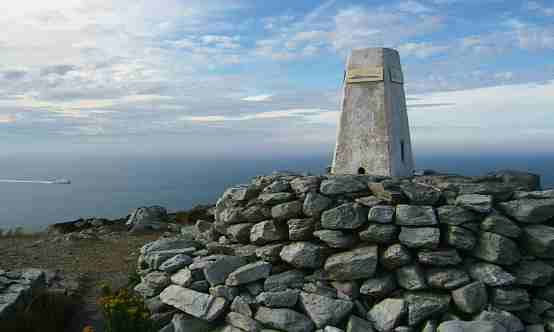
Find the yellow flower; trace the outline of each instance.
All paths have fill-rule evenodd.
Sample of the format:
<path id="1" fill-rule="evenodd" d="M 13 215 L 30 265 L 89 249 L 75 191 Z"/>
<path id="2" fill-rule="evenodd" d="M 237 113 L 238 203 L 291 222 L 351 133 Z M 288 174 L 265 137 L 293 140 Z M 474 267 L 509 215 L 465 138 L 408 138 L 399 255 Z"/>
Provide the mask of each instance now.
<path id="1" fill-rule="evenodd" d="M 86 326 L 83 330 L 83 332 L 95 332 L 93 328 L 93 327 L 90 326 Z"/>

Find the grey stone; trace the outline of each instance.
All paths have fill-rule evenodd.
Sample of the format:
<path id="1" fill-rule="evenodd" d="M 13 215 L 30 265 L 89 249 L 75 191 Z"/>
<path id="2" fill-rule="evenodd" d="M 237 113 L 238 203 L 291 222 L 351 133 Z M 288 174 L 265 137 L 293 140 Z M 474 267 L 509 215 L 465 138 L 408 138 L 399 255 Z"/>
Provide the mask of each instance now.
<path id="1" fill-rule="evenodd" d="M 295 197 L 292 193 L 284 192 L 279 192 L 275 193 L 264 193 L 259 196 L 258 195 L 257 201 L 262 204 L 265 205 L 272 206 L 284 203 L 291 201 L 295 199 Z"/>
<path id="2" fill-rule="evenodd" d="M 271 211 L 271 215 L 273 219 L 280 220 L 286 220 L 301 217 L 302 213 L 302 209 L 303 201 L 294 201 L 280 204 L 272 207 Z"/>
<path id="3" fill-rule="evenodd" d="M 260 307 L 256 312 L 255 319 L 259 322 L 268 327 L 288 332 L 314 332 L 314 324 L 309 318 L 304 315 L 290 309 L 273 309 L 264 307 Z"/>
<path id="4" fill-rule="evenodd" d="M 531 254 L 541 258 L 554 258 L 554 227 L 543 225 L 531 225 L 523 228 L 523 230 L 521 238 L 521 242 L 524 249 Z"/>
<path id="5" fill-rule="evenodd" d="M 385 203 L 386 202 L 382 199 L 378 198 L 375 196 L 367 196 L 365 197 L 360 197 L 355 199 L 355 203 L 356 202 L 369 208 Z"/>
<path id="6" fill-rule="evenodd" d="M 394 207 L 386 205 L 378 205 L 373 207 L 369 210 L 368 217 L 368 221 L 373 222 L 375 222 L 385 224 L 391 223 L 393 222 L 394 214 L 395 212 Z"/>
<path id="7" fill-rule="evenodd" d="M 466 272 L 462 270 L 453 268 L 437 268 L 433 269 L 426 270 L 426 280 L 428 285 L 432 288 L 451 290 L 468 284 L 471 280 Z"/>
<path id="8" fill-rule="evenodd" d="M 214 223 L 203 220 L 197 220 L 192 232 L 195 238 L 200 241 L 211 242 L 216 240 L 218 235 L 216 230 L 214 226 Z"/>
<path id="9" fill-rule="evenodd" d="M 368 192 L 369 190 L 367 182 L 356 176 L 335 176 L 322 182 L 320 188 L 320 192 L 325 195 L 338 195 L 352 193 L 364 192 Z"/>
<path id="10" fill-rule="evenodd" d="M 407 307 L 406 302 L 402 299 L 393 299 L 389 298 L 382 301 L 374 305 L 368 313 L 368 317 L 374 325 L 375 329 L 381 332 L 385 332 L 390 331 L 400 324 L 401 320 L 406 316 L 407 312 Z"/>
<path id="11" fill-rule="evenodd" d="M 315 223 L 313 219 L 309 218 L 310 219 L 292 219 L 287 222 L 289 239 L 293 241 L 309 240 L 313 238 L 313 234 L 315 227 Z"/>
<path id="12" fill-rule="evenodd" d="M 257 259 L 257 256 L 256 251 L 261 247 L 259 247 L 255 245 L 238 245 L 233 248 L 234 255 L 245 258 L 249 261 L 253 261 Z"/>
<path id="13" fill-rule="evenodd" d="M 509 312 L 495 309 L 488 309 L 490 310 L 483 311 L 477 316 L 473 319 L 480 321 L 486 321 L 495 322 L 499 324 L 505 328 L 506 332 L 518 332 L 525 331 L 525 327 L 519 318 Z"/>
<path id="14" fill-rule="evenodd" d="M 415 329 L 411 327 L 407 326 L 398 326 L 392 331 L 397 332 L 415 332 Z"/>
<path id="15" fill-rule="evenodd" d="M 525 289 L 519 288 L 508 287 L 504 288 L 495 288 L 491 289 L 490 294 L 491 299 L 490 302 L 496 307 L 503 310 L 512 311 L 518 311 L 526 309 L 530 307 L 530 298 L 528 293 Z"/>
<path id="16" fill-rule="evenodd" d="M 251 283 L 244 285 L 244 286 L 250 295 L 254 296 L 254 297 L 260 294 L 264 290 L 263 286 L 263 282 L 260 280 L 261 281 Z"/>
<path id="17" fill-rule="evenodd" d="M 280 273 L 272 275 L 267 278 L 264 283 L 264 290 L 270 292 L 282 291 L 289 288 L 298 289 L 302 289 L 304 282 L 304 273 L 300 271 L 296 270 L 291 270 Z"/>
<path id="18" fill-rule="evenodd" d="M 525 327 L 525 331 L 528 332 L 545 332 L 544 325 L 545 324 L 535 324 L 531 325 L 528 325 Z"/>
<path id="19" fill-rule="evenodd" d="M 385 268 L 389 270 L 393 270 L 406 265 L 410 264 L 412 261 L 412 256 L 409 250 L 404 246 L 400 244 L 393 244 L 384 251 L 381 256 L 381 263 Z"/>
<path id="20" fill-rule="evenodd" d="M 206 280 L 213 286 L 217 285 L 224 284 L 229 274 L 245 264 L 247 264 L 247 260 L 241 257 L 233 256 L 218 256 L 215 262 L 205 267 L 203 271 Z"/>
<path id="21" fill-rule="evenodd" d="M 317 193 L 313 192 L 309 192 L 306 196 L 303 205 L 303 213 L 308 216 L 313 217 L 320 217 L 321 213 L 330 207 L 333 201 L 329 198 Z"/>
<path id="22" fill-rule="evenodd" d="M 168 274 L 167 273 L 155 271 L 148 274 L 142 278 L 142 282 L 147 284 L 150 288 L 152 288 L 157 291 L 158 294 L 164 288 L 170 284 L 170 279 Z"/>
<path id="23" fill-rule="evenodd" d="M 480 213 L 490 213 L 492 210 L 492 205 L 493 201 L 492 196 L 488 195 L 472 194 L 464 194 L 466 195 L 461 195 L 456 198 L 456 205 L 460 206 L 469 210 L 474 211 Z"/>
<path id="24" fill-rule="evenodd" d="M 399 235 L 399 239 L 401 243 L 410 248 L 421 248 L 432 249 L 436 248 L 439 244 L 440 240 L 440 232 L 439 228 L 429 227 L 422 227 L 416 228 L 402 227 Z"/>
<path id="25" fill-rule="evenodd" d="M 375 299 L 379 299 L 384 297 L 394 291 L 397 287 L 396 280 L 392 274 L 388 274 L 383 276 L 366 280 L 362 285 L 360 289 L 361 294 L 367 295 L 371 298 Z"/>
<path id="26" fill-rule="evenodd" d="M 192 263 L 192 258 L 189 256 L 181 254 L 179 254 L 167 260 L 159 266 L 159 270 L 165 272 L 171 273 L 180 270 L 180 269 L 189 265 Z"/>
<path id="27" fill-rule="evenodd" d="M 518 264 L 513 266 L 509 270 L 516 279 L 515 284 L 518 285 L 525 286 L 540 287 L 545 286 L 551 282 L 554 275 L 554 268 L 547 264 L 537 260 L 538 261 L 522 261 Z"/>
<path id="28" fill-rule="evenodd" d="M 224 209 L 223 209 L 219 212 L 221 213 L 216 214 L 216 223 L 227 224 L 232 224 L 241 223 L 245 221 L 243 216 L 242 214 L 243 208 L 241 207 L 229 207 Z"/>
<path id="29" fill-rule="evenodd" d="M 421 332 L 436 332 L 439 324 L 438 323 L 436 320 L 430 320 L 426 321 L 421 330 Z"/>
<path id="30" fill-rule="evenodd" d="M 505 236 L 514 238 L 518 238 L 521 233 L 521 229 L 512 221 L 498 213 L 492 213 L 483 220 L 484 221 L 480 224 L 481 230 L 499 234 Z"/>
<path id="31" fill-rule="evenodd" d="M 198 280 L 200 281 L 195 281 L 188 287 L 192 290 L 204 293 L 208 293 L 210 286 L 210 284 L 205 280 Z"/>
<path id="32" fill-rule="evenodd" d="M 503 286 L 507 286 L 512 285 L 515 281 L 515 277 L 503 269 L 499 266 L 492 264 L 480 262 L 473 264 L 469 267 L 469 273 L 474 280 L 480 281 L 491 287 Z"/>
<path id="33" fill-rule="evenodd" d="M 327 326 L 321 331 L 326 332 L 344 332 L 344 330 L 331 326 Z"/>
<path id="34" fill-rule="evenodd" d="M 242 184 L 229 188 L 224 192 L 223 197 L 233 201 L 246 201 L 251 199 L 257 196 L 259 192 L 253 185 Z"/>
<path id="35" fill-rule="evenodd" d="M 477 243 L 477 239 L 473 232 L 462 227 L 454 226 L 448 226 L 446 231 L 445 238 L 446 243 L 451 246 L 457 249 L 462 250 L 469 251 L 473 249 Z"/>
<path id="36" fill-rule="evenodd" d="M 244 223 L 242 224 L 236 224 L 228 226 L 226 234 L 232 241 L 241 243 L 245 244 L 249 243 L 251 230 L 254 225 L 251 223 Z"/>
<path id="37" fill-rule="evenodd" d="M 375 273 L 378 259 L 377 248 L 376 246 L 371 246 L 354 249 L 350 251 L 335 254 L 329 257 L 325 262 L 324 269 L 331 279 L 338 280 L 352 280 L 372 277 Z"/>
<path id="38" fill-rule="evenodd" d="M 437 225 L 438 221 L 436 217 L 434 208 L 430 206 L 424 206 L 408 205 L 400 204 L 396 206 L 396 224 L 403 226 L 430 226 Z"/>
<path id="39" fill-rule="evenodd" d="M 297 302 L 300 291 L 298 290 L 282 290 L 284 291 L 266 292 L 262 292 L 256 297 L 256 301 L 260 304 L 264 305 L 271 308 L 291 308 L 295 306 Z"/>
<path id="40" fill-rule="evenodd" d="M 251 228 L 250 235 L 250 242 L 257 245 L 261 245 L 276 241 L 286 240 L 288 236 L 288 231 L 287 227 L 283 223 L 272 220 L 268 220 L 256 224 Z"/>
<path id="41" fill-rule="evenodd" d="M 168 259 L 173 257 L 179 254 L 190 254 L 195 251 L 195 248 L 188 248 L 184 249 L 175 249 L 171 250 L 153 251 L 141 256 L 142 261 L 146 264 L 152 269 L 158 269 L 162 263 Z"/>
<path id="42" fill-rule="evenodd" d="M 325 255 L 324 254 L 321 246 L 307 242 L 296 242 L 289 245 L 285 246 L 282 250 L 280 254 L 281 259 L 286 262 L 298 268 L 312 268 L 314 269 L 322 266 L 325 259 Z"/>
<path id="43" fill-rule="evenodd" d="M 290 182 L 286 180 L 282 179 L 277 179 L 279 180 L 276 180 L 266 187 L 263 190 L 264 193 L 272 193 L 285 192 L 289 192 L 291 189 Z"/>
<path id="44" fill-rule="evenodd" d="M 337 298 L 347 300 L 351 300 L 351 301 L 355 300 L 359 297 L 360 293 L 360 286 L 358 281 L 354 280 L 355 281 L 332 281 L 331 284 L 337 291 Z"/>
<path id="45" fill-rule="evenodd" d="M 341 229 L 346 229 L 351 230 L 356 229 L 367 223 L 367 209 L 356 203 L 345 203 L 333 209 L 325 211 L 321 216 L 321 224 L 323 228 L 340 230 Z"/>
<path id="46" fill-rule="evenodd" d="M 554 199 L 554 189 L 548 189 L 550 190 L 529 191 L 516 191 L 513 196 L 514 201 L 515 200 L 524 199 Z"/>
<path id="47" fill-rule="evenodd" d="M 430 251 L 427 250 L 418 252 L 418 261 L 423 264 L 427 265 L 440 266 L 459 265 L 462 261 L 461 257 L 455 249 L 446 249 L 444 250 L 440 250 Z"/>
<path id="48" fill-rule="evenodd" d="M 396 276 L 399 286 L 407 290 L 421 290 L 427 288 L 424 270 L 420 266 L 416 264 L 416 265 L 405 266 L 400 268 L 396 270 Z"/>
<path id="49" fill-rule="evenodd" d="M 175 285 L 169 285 L 160 295 L 161 301 L 195 317 L 208 321 L 212 321 L 218 318 L 224 311 L 227 305 L 227 301 L 223 298 L 219 298 Z"/>
<path id="50" fill-rule="evenodd" d="M 353 305 L 351 301 L 330 298 L 310 293 L 300 292 L 299 305 L 302 309 L 315 324 L 317 328 L 321 328 L 327 325 L 336 325 L 352 311 Z"/>
<path id="51" fill-rule="evenodd" d="M 272 264 L 265 262 L 261 261 L 259 262 L 251 263 L 240 267 L 236 270 L 229 274 L 226 280 L 225 284 L 228 286 L 237 286 L 248 283 L 267 278 L 271 272 Z"/>
<path id="52" fill-rule="evenodd" d="M 237 296 L 233 301 L 230 307 L 231 311 L 237 312 L 243 315 L 250 317 L 252 317 L 253 313 L 249 302 L 242 296 Z"/>
<path id="53" fill-rule="evenodd" d="M 408 304 L 408 324 L 412 326 L 416 325 L 428 318 L 447 311 L 451 300 L 450 295 L 442 294 L 437 294 L 425 292 L 416 292 L 412 293 L 406 293 L 405 298 Z"/>
<path id="54" fill-rule="evenodd" d="M 140 249 L 140 253 L 144 255 L 151 252 L 160 251 L 180 249 L 193 247 L 198 249 L 201 245 L 196 241 L 192 240 L 192 237 L 179 236 L 178 237 L 162 238 L 152 242 L 146 244 Z"/>
<path id="55" fill-rule="evenodd" d="M 234 299 L 234 298 L 238 296 L 240 292 L 238 288 L 239 287 L 231 287 L 220 285 L 212 287 L 209 290 L 210 295 L 212 295 L 216 297 L 220 297 L 225 298 L 230 304 Z"/>
<path id="56" fill-rule="evenodd" d="M 476 221 L 479 219 L 479 215 L 472 211 L 467 210 L 462 207 L 453 205 L 444 205 L 446 206 L 438 207 L 437 212 L 439 217 L 440 223 L 457 226 L 470 222 Z"/>
<path id="57" fill-rule="evenodd" d="M 255 252 L 257 257 L 261 259 L 272 263 L 276 263 L 280 261 L 280 253 L 284 246 L 284 244 L 270 244 L 265 246 L 256 248 Z"/>
<path id="58" fill-rule="evenodd" d="M 485 261 L 501 265 L 511 265 L 517 263 L 520 259 L 520 253 L 517 244 L 512 240 L 506 237 L 494 233 L 486 232 L 482 232 L 479 236 L 477 244 L 473 250 L 472 255 Z"/>
<path id="59" fill-rule="evenodd" d="M 374 330 L 372 325 L 370 322 L 358 317 L 354 315 L 351 315 L 346 326 L 346 332 L 373 332 Z"/>
<path id="60" fill-rule="evenodd" d="M 360 240 L 367 242 L 381 244 L 388 244 L 393 242 L 397 240 L 397 236 L 399 231 L 399 227 L 395 225 L 391 224 L 370 224 L 367 229 L 359 233 Z"/>
<path id="61" fill-rule="evenodd" d="M 372 182 L 368 184 L 371 192 L 377 197 L 393 205 L 399 204 L 404 198 L 399 185 L 396 180 L 386 180 L 379 182 Z"/>
<path id="62" fill-rule="evenodd" d="M 452 298 L 458 309 L 465 313 L 472 314 L 477 313 L 484 309 L 487 304 L 488 298 L 487 294 L 487 290 L 484 283 L 478 281 L 457 289 L 452 292 Z"/>
<path id="63" fill-rule="evenodd" d="M 321 178 L 316 176 L 306 176 L 293 179 L 290 184 L 294 192 L 298 195 L 302 195 L 311 192 L 315 192 L 319 189 Z"/>
<path id="64" fill-rule="evenodd" d="M 486 321 L 471 321 L 469 322 L 453 320 L 441 323 L 438 328 L 438 332 L 506 332 L 506 330 L 500 325 L 494 322 Z"/>
<path id="65" fill-rule="evenodd" d="M 251 205 L 242 210 L 240 214 L 243 218 L 243 222 L 254 223 L 260 222 L 267 219 L 271 217 L 271 210 L 268 206 L 258 205 Z"/>
<path id="66" fill-rule="evenodd" d="M 183 287 L 188 287 L 193 282 L 193 278 L 192 271 L 187 268 L 185 268 L 180 270 L 176 273 L 171 276 L 170 279 L 172 283 Z"/>
<path id="67" fill-rule="evenodd" d="M 333 287 L 326 282 L 320 281 L 315 281 L 317 282 L 312 282 L 304 284 L 302 288 L 302 290 L 308 293 L 311 293 L 331 298 L 336 298 L 338 297 L 338 293 L 337 289 Z"/>
<path id="68" fill-rule="evenodd" d="M 202 332 L 209 331 L 215 328 L 214 324 L 205 321 L 185 314 L 178 313 L 173 315 L 171 322 L 173 329 L 170 331 L 177 332 Z"/>
<path id="69" fill-rule="evenodd" d="M 500 209 L 509 216 L 514 218 L 518 221 L 524 223 L 532 223 L 536 224 L 544 222 L 554 217 L 554 199 L 521 199 L 503 203 L 500 203 Z"/>
<path id="70" fill-rule="evenodd" d="M 131 232 L 135 232 L 149 230 L 157 230 L 161 228 L 161 224 L 168 221 L 168 217 L 166 209 L 160 206 L 153 206 L 149 207 L 141 207 L 134 210 L 131 214 L 126 224 L 130 229 Z"/>
<path id="71" fill-rule="evenodd" d="M 230 325 L 235 327 L 243 331 L 250 332 L 256 332 L 261 331 L 262 327 L 260 323 L 248 316 L 235 312 L 229 312 L 226 317 L 226 322 Z"/>
<path id="72" fill-rule="evenodd" d="M 330 247 L 333 248 L 348 248 L 352 247 L 355 243 L 355 239 L 353 235 L 341 231 L 331 230 L 321 230 L 313 233 L 314 236 L 318 238 Z"/>
<path id="73" fill-rule="evenodd" d="M 411 204 L 420 205 L 433 205 L 437 204 L 440 200 L 442 196 L 442 192 L 438 189 L 432 186 L 422 183 L 406 183 L 401 185 L 401 189 L 405 196 L 409 199 Z"/>

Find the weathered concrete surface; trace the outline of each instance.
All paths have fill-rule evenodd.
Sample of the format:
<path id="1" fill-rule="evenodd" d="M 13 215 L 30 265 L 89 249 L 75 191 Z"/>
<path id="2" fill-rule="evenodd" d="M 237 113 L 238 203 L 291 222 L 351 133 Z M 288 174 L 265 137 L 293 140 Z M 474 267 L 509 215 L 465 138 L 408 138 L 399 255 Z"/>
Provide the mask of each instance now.
<path id="1" fill-rule="evenodd" d="M 337 139 L 332 168 L 332 172 L 336 174 L 357 174 L 361 168 L 368 174 L 391 176 L 411 176 L 414 168 L 406 106 L 406 102 L 399 53 L 393 49 L 379 48 L 353 50 L 347 62 L 346 71 L 372 67 L 383 68 L 383 80 L 358 83 L 349 83 L 345 79 L 343 92 L 342 111 L 339 122 Z"/>

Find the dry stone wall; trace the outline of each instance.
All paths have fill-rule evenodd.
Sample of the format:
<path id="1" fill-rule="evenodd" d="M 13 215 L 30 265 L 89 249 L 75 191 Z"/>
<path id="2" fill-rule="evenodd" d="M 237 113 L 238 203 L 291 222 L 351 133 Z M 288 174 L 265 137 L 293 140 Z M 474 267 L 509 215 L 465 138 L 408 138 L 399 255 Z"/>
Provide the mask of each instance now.
<path id="1" fill-rule="evenodd" d="M 540 179 L 536 175 L 512 171 L 501 171 L 478 177 L 434 174 L 409 178 L 390 178 L 370 176 L 304 176 L 286 173 L 257 177 L 251 183 L 227 189 L 214 208 L 215 222 L 198 221 L 192 231 L 173 238 L 163 238 L 142 248 L 138 266 L 143 280 L 136 288 L 147 300 L 156 317 L 165 317 L 167 324 L 161 331 L 206 331 L 222 323 L 226 332 L 265 331 L 309 332 L 319 330 L 327 332 L 396 331 L 504 331 L 554 331 L 554 190 L 540 190 Z"/>

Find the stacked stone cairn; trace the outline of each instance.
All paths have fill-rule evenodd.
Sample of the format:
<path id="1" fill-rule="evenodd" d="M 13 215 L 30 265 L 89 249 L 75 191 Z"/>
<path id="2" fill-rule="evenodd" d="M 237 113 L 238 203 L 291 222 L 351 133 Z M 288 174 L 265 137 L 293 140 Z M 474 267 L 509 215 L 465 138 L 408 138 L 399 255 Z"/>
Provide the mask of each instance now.
<path id="1" fill-rule="evenodd" d="M 168 324 L 159 331 L 210 331 L 218 327 L 227 332 L 285 331 L 290 332 L 435 331 L 450 332 L 468 331 L 531 332 L 554 331 L 554 190 L 540 190 L 540 178 L 536 175 L 513 171 L 501 171 L 478 177 L 433 174 L 404 178 L 388 178 L 365 175 L 355 176 L 304 176 L 288 173 L 257 177 L 249 184 L 228 189 L 218 201 L 214 211 L 215 222 L 197 221 L 193 231 L 174 237 L 162 238 L 143 247 L 138 261 L 142 282 L 137 287 L 158 320 Z"/>

